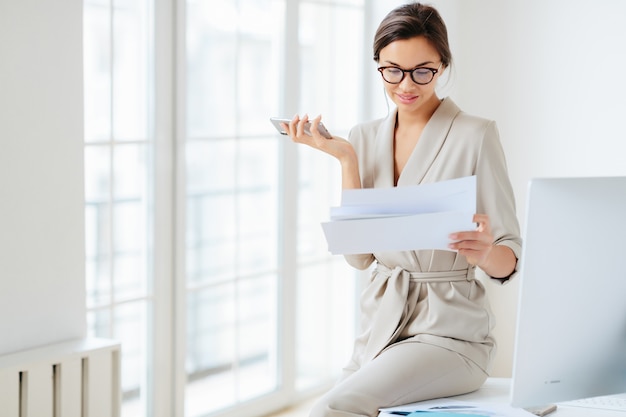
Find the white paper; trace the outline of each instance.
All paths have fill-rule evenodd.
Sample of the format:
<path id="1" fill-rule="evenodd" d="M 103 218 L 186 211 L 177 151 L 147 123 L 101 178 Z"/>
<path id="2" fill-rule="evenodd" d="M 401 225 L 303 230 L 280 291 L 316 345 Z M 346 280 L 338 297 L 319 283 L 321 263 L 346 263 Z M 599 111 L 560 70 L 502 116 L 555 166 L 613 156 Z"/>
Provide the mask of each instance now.
<path id="1" fill-rule="evenodd" d="M 476 176 L 470 176 L 432 183 L 410 186 L 386 188 L 352 189 L 343 191 L 341 207 L 331 208 L 331 220 L 347 219 L 359 216 L 366 217 L 368 213 L 391 214 L 408 214 L 429 213 L 445 211 L 475 211 L 476 203 Z"/>
<path id="2" fill-rule="evenodd" d="M 472 176 L 457 179 L 422 185 L 379 189 L 368 189 L 346 190 L 342 195 L 342 207 L 331 208 L 331 221 L 322 224 L 330 252 L 334 254 L 352 254 L 427 249 L 448 250 L 449 234 L 455 232 L 476 229 L 472 219 L 476 209 L 476 177 Z"/>
<path id="3" fill-rule="evenodd" d="M 460 401 L 446 398 L 431 400 L 395 407 L 380 409 L 379 417 L 399 417 L 415 411 L 429 412 L 436 416 L 437 412 L 466 415 L 470 415 L 490 417 L 534 417 L 534 415 L 524 409 L 513 407 L 507 404 L 486 402 Z M 425 413 L 425 416 L 429 415 Z"/>

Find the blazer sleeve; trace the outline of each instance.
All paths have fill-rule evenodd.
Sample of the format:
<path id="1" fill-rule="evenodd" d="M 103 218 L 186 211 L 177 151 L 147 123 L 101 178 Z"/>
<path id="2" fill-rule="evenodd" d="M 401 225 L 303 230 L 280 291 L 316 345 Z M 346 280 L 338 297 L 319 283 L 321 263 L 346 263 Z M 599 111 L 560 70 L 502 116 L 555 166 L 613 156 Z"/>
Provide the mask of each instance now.
<path id="1" fill-rule="evenodd" d="M 520 230 L 516 212 L 515 198 L 508 174 L 505 156 L 499 137 L 499 133 L 495 122 L 491 121 L 487 125 L 479 153 L 476 166 L 477 186 L 477 212 L 488 214 L 496 245 L 508 246 L 514 253 L 518 261 L 521 254 L 522 241 L 520 235 Z M 495 279 L 503 284 L 517 274 L 519 262 L 517 262 L 515 269 L 509 277 Z"/>

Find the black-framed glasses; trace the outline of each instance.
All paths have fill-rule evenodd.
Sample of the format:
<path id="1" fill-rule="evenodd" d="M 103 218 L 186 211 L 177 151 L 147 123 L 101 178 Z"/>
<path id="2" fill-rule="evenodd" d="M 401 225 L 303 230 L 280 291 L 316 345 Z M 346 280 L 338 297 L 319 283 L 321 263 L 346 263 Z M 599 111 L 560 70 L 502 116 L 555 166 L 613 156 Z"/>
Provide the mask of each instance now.
<path id="1" fill-rule="evenodd" d="M 378 70 L 381 74 L 383 79 L 390 84 L 400 84 L 405 77 L 406 73 L 409 73 L 413 82 L 420 85 L 425 85 L 430 83 L 439 71 L 442 65 L 441 63 L 437 69 L 423 67 L 419 67 L 409 70 L 405 70 L 395 66 L 391 66 L 379 67 Z"/>

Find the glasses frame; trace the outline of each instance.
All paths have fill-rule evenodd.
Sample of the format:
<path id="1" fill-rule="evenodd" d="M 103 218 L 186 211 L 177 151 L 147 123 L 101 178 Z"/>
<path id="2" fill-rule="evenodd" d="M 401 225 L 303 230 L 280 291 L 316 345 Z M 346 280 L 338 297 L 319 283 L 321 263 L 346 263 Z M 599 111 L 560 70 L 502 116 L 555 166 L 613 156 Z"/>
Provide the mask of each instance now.
<path id="1" fill-rule="evenodd" d="M 425 85 L 430 84 L 433 80 L 435 76 L 439 71 L 441 69 L 442 63 L 435 69 L 427 67 L 419 66 L 412 69 L 406 70 L 396 66 L 388 66 L 378 67 L 377 69 L 380 73 L 384 81 L 390 84 L 396 85 L 402 83 L 407 73 L 409 73 L 412 81 L 416 84 L 421 85 Z M 394 69 L 402 71 L 402 76 L 399 81 L 395 82 L 391 82 L 386 79 L 383 73 L 384 70 L 390 68 L 394 68 Z M 424 83 L 416 81 L 413 76 L 413 72 L 419 69 L 427 70 L 432 73 L 432 77 L 429 81 Z"/>

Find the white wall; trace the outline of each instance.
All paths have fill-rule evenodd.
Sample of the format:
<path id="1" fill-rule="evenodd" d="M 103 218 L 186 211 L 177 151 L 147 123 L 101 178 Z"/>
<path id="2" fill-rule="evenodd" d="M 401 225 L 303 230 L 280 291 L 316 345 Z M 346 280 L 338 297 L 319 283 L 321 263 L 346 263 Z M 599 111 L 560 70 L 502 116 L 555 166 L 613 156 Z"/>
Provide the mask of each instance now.
<path id="1" fill-rule="evenodd" d="M 613 0 L 582 1 L 578 0 L 537 0 L 515 1 L 487 0 L 431 0 L 441 13 L 448 26 L 454 62 L 453 75 L 445 90 L 464 110 L 497 121 L 508 162 L 510 177 L 516 194 L 519 218 L 523 228 L 528 180 L 534 177 L 549 176 L 605 176 L 626 175 L 626 136 L 622 122 L 626 116 L 626 78 L 622 74 L 626 65 L 626 3 Z M 518 282 L 504 287 L 489 285 L 488 289 L 498 321 L 496 332 L 500 347 L 493 374 L 500 376 L 510 376 L 514 342 Z M 377 2 L 372 19 L 375 25 L 397 2 Z M 382 99 L 372 105 L 372 117 L 382 117 L 386 112 Z"/>
<path id="2" fill-rule="evenodd" d="M 32 0 L 2 1 L 0 5 L 0 355 L 32 347 L 85 335 L 83 156 L 82 92 L 82 0 Z"/>

